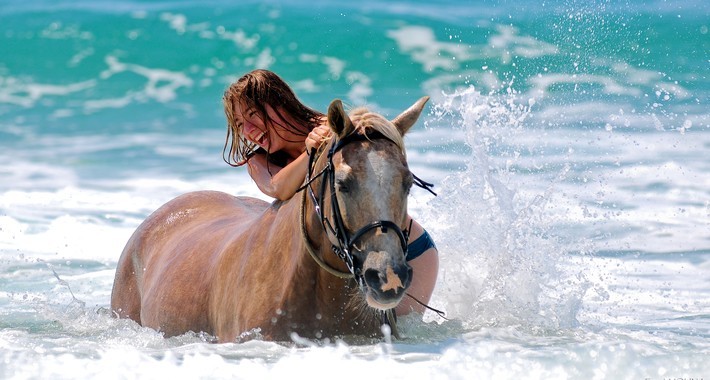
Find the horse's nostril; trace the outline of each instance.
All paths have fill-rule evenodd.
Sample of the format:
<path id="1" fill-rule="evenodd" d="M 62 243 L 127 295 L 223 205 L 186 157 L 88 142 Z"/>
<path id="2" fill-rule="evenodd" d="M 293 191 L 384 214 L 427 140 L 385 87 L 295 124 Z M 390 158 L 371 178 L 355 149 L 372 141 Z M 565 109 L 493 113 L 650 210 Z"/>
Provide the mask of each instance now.
<path id="1" fill-rule="evenodd" d="M 372 269 L 367 269 L 364 274 L 364 277 L 367 284 L 369 286 L 372 288 L 379 288 L 380 281 L 379 271 Z"/>

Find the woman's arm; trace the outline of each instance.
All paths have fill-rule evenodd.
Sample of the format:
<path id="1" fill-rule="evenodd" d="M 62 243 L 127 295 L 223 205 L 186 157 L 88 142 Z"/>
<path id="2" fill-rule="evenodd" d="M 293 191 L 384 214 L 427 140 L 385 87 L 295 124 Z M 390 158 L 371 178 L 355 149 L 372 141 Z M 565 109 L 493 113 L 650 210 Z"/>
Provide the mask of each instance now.
<path id="1" fill-rule="evenodd" d="M 318 148 L 331 134 L 330 128 L 324 124 L 316 127 L 307 135 L 304 142 L 305 146 L 305 151 L 294 160 L 282 168 L 268 163 L 265 154 L 258 154 L 249 159 L 248 164 L 248 172 L 257 185 L 260 190 L 267 195 L 283 201 L 289 199 L 294 196 L 296 192 L 303 183 L 307 174 L 309 161 L 307 153 Z"/>
<path id="2" fill-rule="evenodd" d="M 258 188 L 267 195 L 283 201 L 292 198 L 298 189 L 303 183 L 308 170 L 308 155 L 304 152 L 292 162 L 282 168 L 272 164 L 268 164 L 266 158 L 266 154 L 258 154 L 254 156 L 249 160 L 247 165 L 249 174 L 256 183 Z"/>

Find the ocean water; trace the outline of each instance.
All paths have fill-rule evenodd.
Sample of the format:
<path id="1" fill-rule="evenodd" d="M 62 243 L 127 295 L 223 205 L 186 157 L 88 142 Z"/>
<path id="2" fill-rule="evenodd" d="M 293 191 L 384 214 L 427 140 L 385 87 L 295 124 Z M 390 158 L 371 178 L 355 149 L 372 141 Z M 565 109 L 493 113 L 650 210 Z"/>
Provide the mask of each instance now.
<path id="1" fill-rule="evenodd" d="M 6 0 L 0 8 L 0 378 L 290 378 L 295 374 L 318 378 L 623 378 L 627 379 L 710 378 L 710 45 L 710 7 L 703 1 L 622 1 L 482 2 L 454 1 L 342 2 L 310 1 L 130 1 Z M 447 321 L 434 314 L 400 320 L 403 339 L 387 337 L 376 341 L 308 341 L 295 337 L 291 345 L 257 340 L 216 345 L 197 333 L 169 339 L 129 321 L 112 319 L 107 311 L 116 263 L 133 229 L 156 208 L 183 192 L 206 189 L 264 198 L 242 169 L 231 168 L 220 159 L 226 131 L 221 105 L 222 92 L 236 77 L 255 68 L 269 68 L 285 78 L 305 103 L 323 111 L 334 97 L 393 116 L 425 94 L 432 98 L 419 124 L 406 137 L 410 167 L 420 177 L 435 184 L 438 198 L 415 188 L 410 198 L 410 212 L 428 229 L 440 249 L 441 269 L 431 305 L 446 312 Z"/>

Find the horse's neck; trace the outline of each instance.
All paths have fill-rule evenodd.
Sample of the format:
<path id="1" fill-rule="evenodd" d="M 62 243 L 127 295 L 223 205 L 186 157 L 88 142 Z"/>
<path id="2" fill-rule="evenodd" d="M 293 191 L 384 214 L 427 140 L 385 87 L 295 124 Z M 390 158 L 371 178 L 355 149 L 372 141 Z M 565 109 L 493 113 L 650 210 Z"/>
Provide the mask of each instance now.
<path id="1" fill-rule="evenodd" d="M 332 245 L 328 239 L 320 219 L 310 199 L 307 199 L 304 207 L 302 193 L 297 193 L 292 199 L 281 205 L 274 223 L 279 224 L 278 229 L 282 231 L 290 231 L 289 250 L 292 256 L 286 259 L 294 262 L 297 266 L 297 270 L 292 273 L 293 279 L 298 284 L 315 284 L 316 299 L 325 304 L 331 304 L 337 299 L 345 300 L 349 298 L 343 288 L 348 286 L 348 281 L 337 277 L 330 273 L 311 257 L 310 249 L 328 265 L 341 271 L 347 270 L 343 263 L 332 251 Z"/>
<path id="2" fill-rule="evenodd" d="M 340 279 L 322 269 L 309 255 L 301 231 L 301 194 L 297 194 L 291 201 L 270 205 L 252 222 L 248 233 L 239 236 L 220 257 L 215 283 L 211 298 L 211 321 L 215 334 L 227 340 L 231 340 L 242 331 L 260 326 L 266 335 L 280 336 L 289 332 L 292 326 L 301 326 L 303 331 L 348 332 L 349 324 L 355 317 L 347 306 L 351 293 L 351 281 Z M 319 219 L 309 201 L 304 211 L 307 232 L 315 248 L 326 247 L 328 260 L 337 264 Z M 274 318 L 280 322 L 274 324 Z"/>
<path id="3" fill-rule="evenodd" d="M 321 221 L 314 208 L 313 202 L 308 198 L 303 205 L 303 193 L 297 193 L 292 199 L 281 204 L 273 221 L 275 228 L 280 231 L 289 231 L 287 246 L 293 248 L 292 256 L 288 259 L 300 261 L 300 266 L 310 272 L 318 272 L 323 271 L 327 274 L 325 270 L 319 266 L 318 262 L 311 257 L 309 250 L 314 250 L 316 255 L 326 262 L 329 266 L 338 268 L 343 266 L 340 270 L 346 270 L 343 264 L 332 251 L 332 245 L 328 239 Z"/>

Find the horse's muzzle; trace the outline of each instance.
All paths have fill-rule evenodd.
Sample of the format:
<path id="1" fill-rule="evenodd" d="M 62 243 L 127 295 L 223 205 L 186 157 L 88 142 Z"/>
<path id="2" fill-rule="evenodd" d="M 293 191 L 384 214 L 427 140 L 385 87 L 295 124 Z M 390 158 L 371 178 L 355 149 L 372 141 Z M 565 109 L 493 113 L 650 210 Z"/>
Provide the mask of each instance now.
<path id="1" fill-rule="evenodd" d="M 379 310 L 386 310 L 391 309 L 398 305 L 405 293 L 411 282 L 412 276 L 412 268 L 405 262 L 399 265 L 386 265 L 379 269 L 373 268 L 364 269 L 364 280 L 366 285 L 365 294 L 368 305 Z"/>

